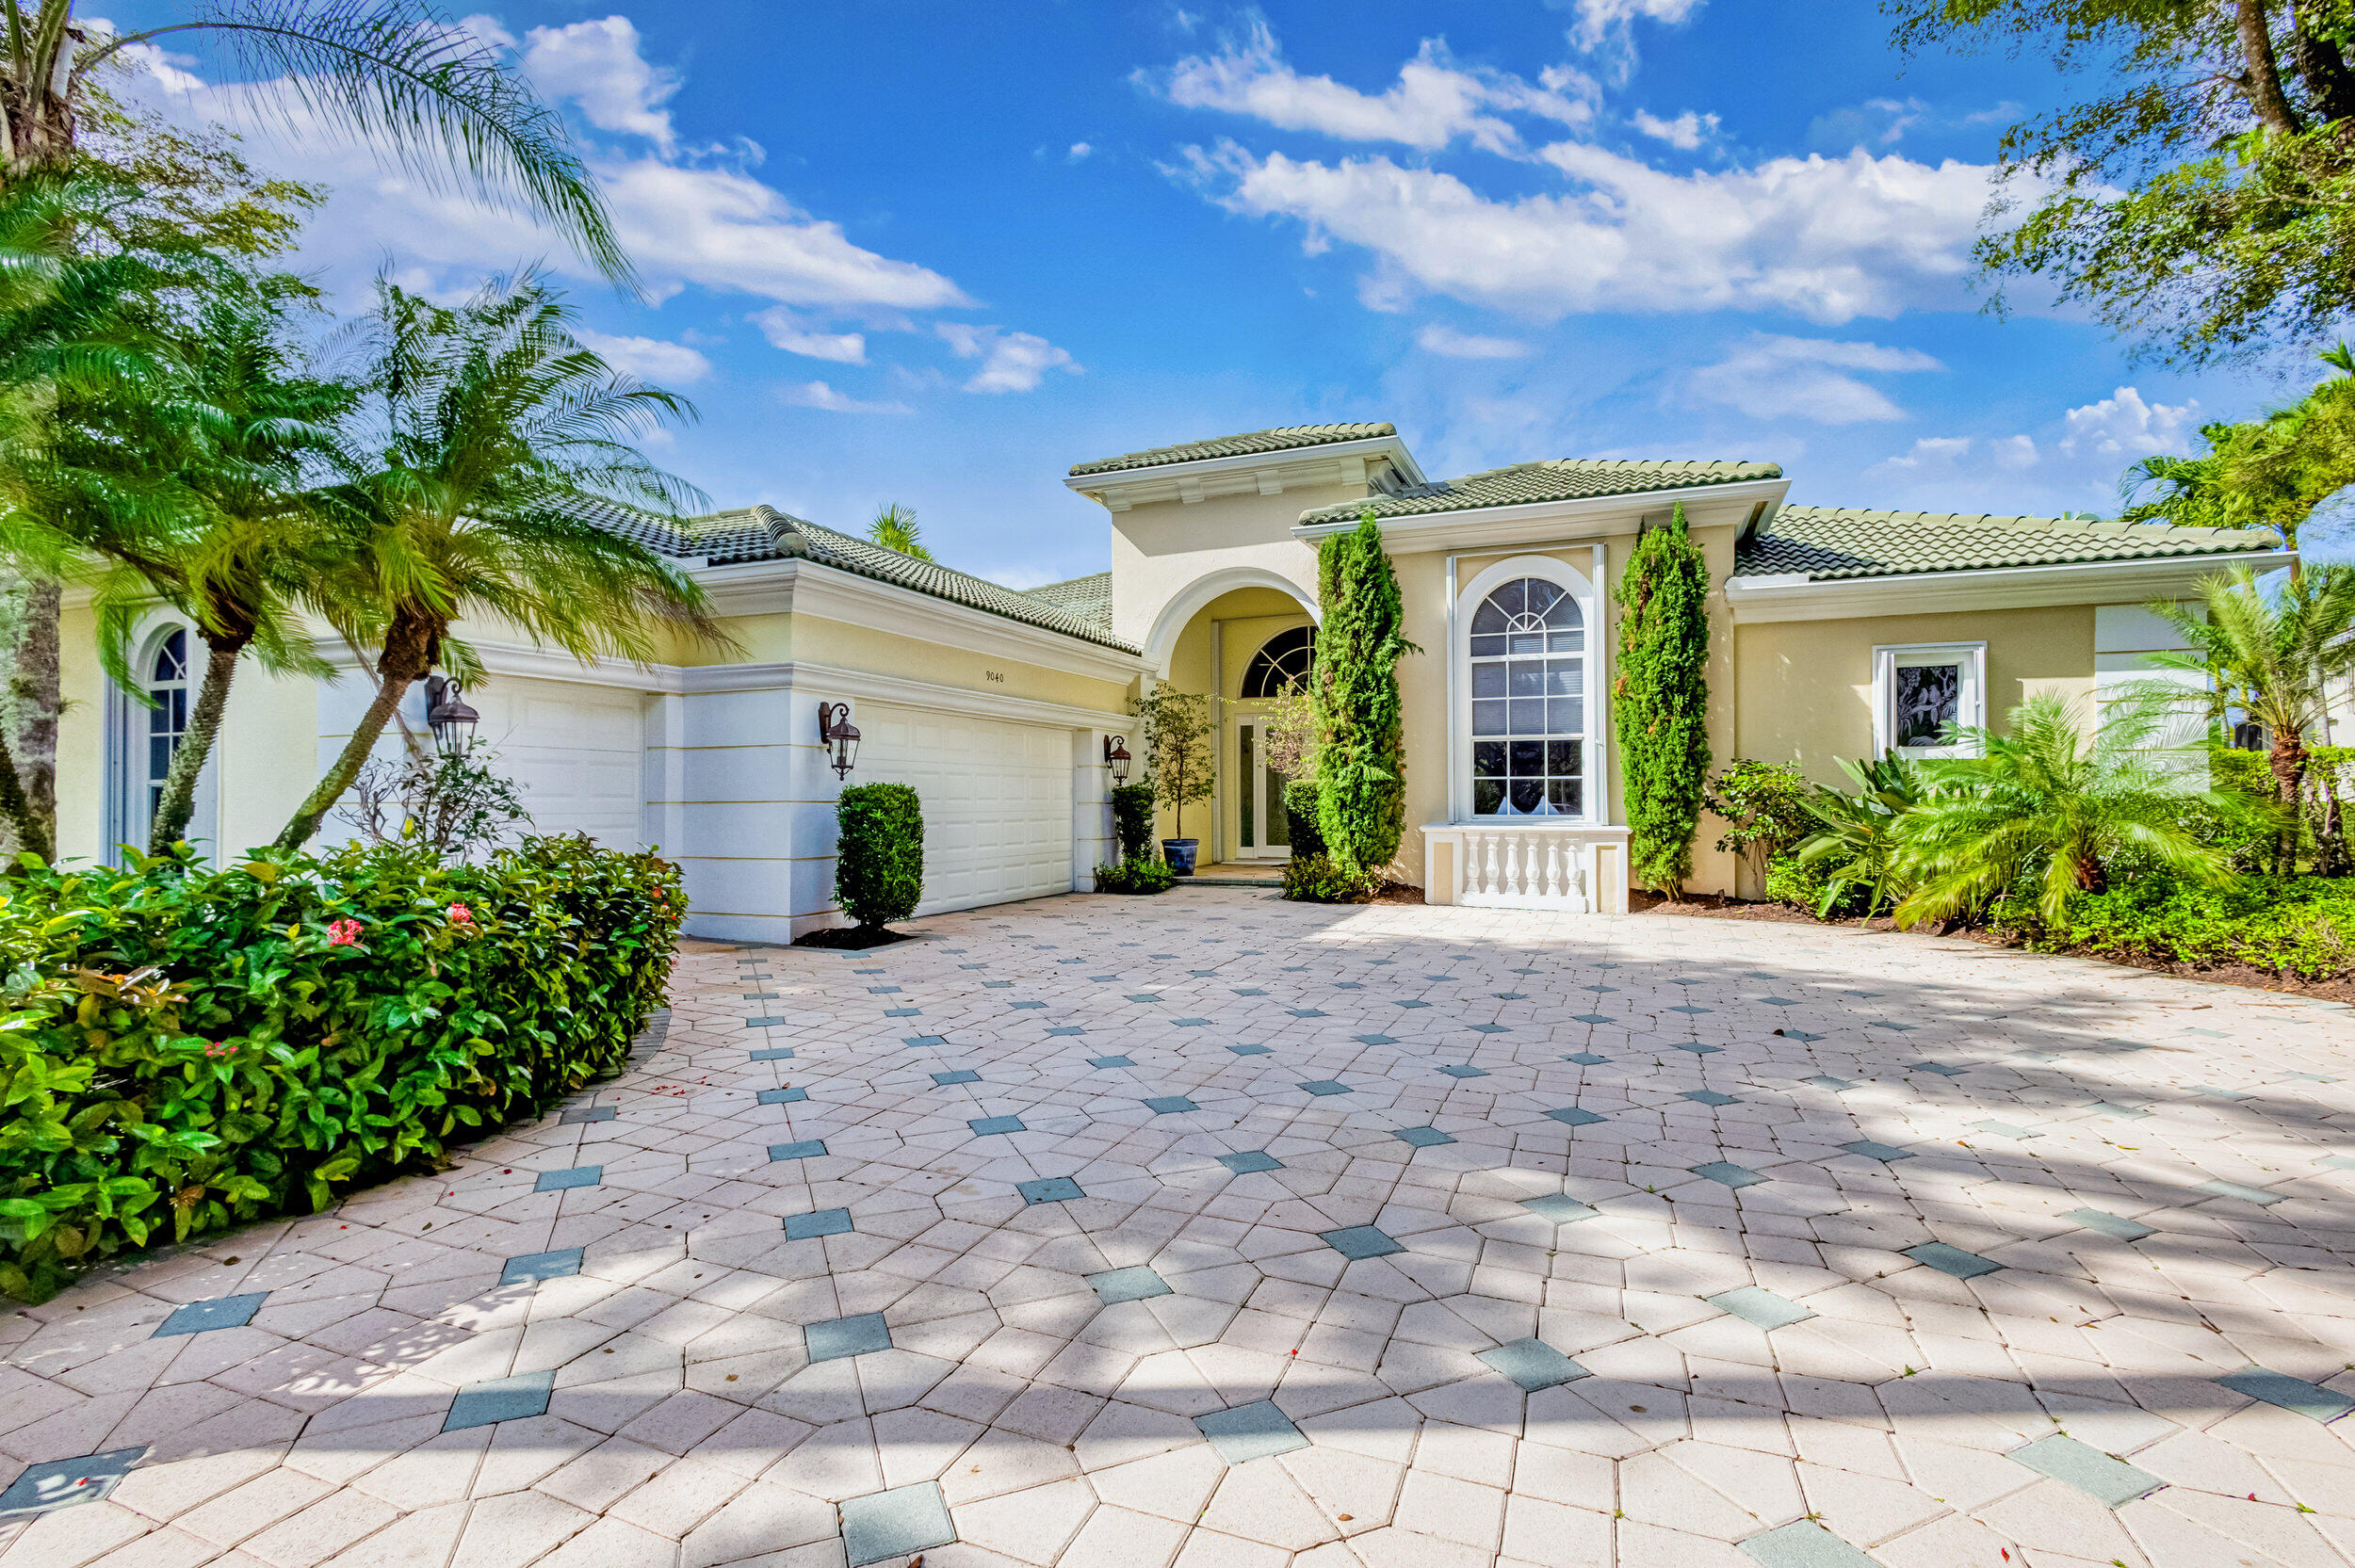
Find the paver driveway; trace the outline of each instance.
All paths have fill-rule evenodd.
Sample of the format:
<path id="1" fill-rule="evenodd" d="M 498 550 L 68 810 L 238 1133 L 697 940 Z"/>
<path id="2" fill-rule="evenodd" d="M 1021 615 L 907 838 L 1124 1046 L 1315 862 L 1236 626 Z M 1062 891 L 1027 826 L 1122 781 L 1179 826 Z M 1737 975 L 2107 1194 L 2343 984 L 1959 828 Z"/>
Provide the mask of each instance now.
<path id="1" fill-rule="evenodd" d="M 149 1260 L 7 1319 L 0 1447 L 31 1469 L 0 1504 L 70 1503 L 0 1523 L 0 1564 L 819 1565 L 925 1552 L 927 1568 L 1013 1562 L 1115 1568 L 1439 1568 L 1486 1564 L 1941 1568 L 2343 1564 L 2355 1550 L 2355 1026 L 2340 1009 L 1978 947 L 1786 926 L 1394 908 L 1324 911 L 1203 888 L 1147 901 L 1071 897 L 927 921 L 932 939 L 865 956 L 693 945 L 666 1040 L 562 1118 L 499 1137 L 453 1172 L 357 1194 L 339 1210 Z"/>

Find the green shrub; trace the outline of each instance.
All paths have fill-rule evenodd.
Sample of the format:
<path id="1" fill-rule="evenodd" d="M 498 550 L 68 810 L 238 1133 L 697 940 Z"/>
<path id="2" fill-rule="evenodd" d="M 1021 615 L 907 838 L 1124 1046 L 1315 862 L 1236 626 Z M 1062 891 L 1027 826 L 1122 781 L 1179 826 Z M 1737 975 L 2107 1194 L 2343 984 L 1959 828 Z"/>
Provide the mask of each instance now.
<path id="1" fill-rule="evenodd" d="M 2030 946 L 2050 950 L 2068 949 L 2194 964 L 2239 962 L 2315 980 L 2345 976 L 2355 966 L 2355 879 L 2240 877 L 2222 888 L 2190 887 L 2152 875 L 2072 898 L 2061 922 L 2047 925 L 2038 914 L 2033 889 L 2022 889 L 1996 906 L 1992 923 L 2021 935 Z"/>
<path id="2" fill-rule="evenodd" d="M 1283 803 L 1288 822 L 1291 858 L 1295 860 L 1326 853 L 1326 848 L 1319 819 L 1319 787 L 1313 779 L 1297 779 L 1286 783 L 1283 793 Z"/>
<path id="3" fill-rule="evenodd" d="M 1404 833 L 1405 795 L 1402 703 L 1395 667 L 1403 655 L 1421 651 L 1403 636 L 1403 597 L 1373 511 L 1368 509 L 1353 532 L 1327 537 L 1319 544 L 1319 587 L 1324 614 L 1310 682 L 1322 744 L 1316 755 L 1321 839 L 1330 858 L 1353 873 L 1379 874 L 1394 861 Z"/>
<path id="4" fill-rule="evenodd" d="M 1383 886 L 1380 872 L 1361 869 L 1324 852 L 1287 861 L 1283 871 L 1284 896 L 1289 900 L 1325 903 L 1362 903 L 1371 901 Z"/>
<path id="5" fill-rule="evenodd" d="M 447 864 L 402 846 L 349 848 L 320 858 L 268 852 L 244 865 L 213 871 L 180 850 L 124 868 L 54 870 L 23 857 L 0 883 L 0 948 L 9 963 L 0 1008 L 0 1290 L 45 1299 L 80 1267 L 153 1239 L 180 1240 L 281 1211 L 315 1211 L 355 1184 L 447 1164 L 451 1145 L 522 1117 L 625 1065 L 631 1041 L 663 997 L 684 900 L 674 868 L 649 854 L 616 854 L 576 837 L 528 840 L 479 865 Z"/>
<path id="6" fill-rule="evenodd" d="M 1697 828 L 1711 756 L 1707 735 L 1709 623 L 1706 604 L 1712 579 L 1701 549 L 1690 537 L 1681 503 L 1668 526 L 1649 529 L 1637 541 L 1614 596 L 1620 608 L 1618 661 L 1613 683 L 1612 708 L 1623 783 L 1623 807 L 1631 831 L 1630 867 L 1641 883 L 1678 897 L 1691 874 L 1693 840 Z"/>
<path id="7" fill-rule="evenodd" d="M 1137 895 L 1151 895 L 1168 891 L 1177 880 L 1175 872 L 1161 860 L 1141 855 L 1115 865 L 1097 864 L 1094 869 L 1094 888 L 1096 893 Z"/>
<path id="8" fill-rule="evenodd" d="M 1756 852 L 1770 863 L 1814 831 L 1818 823 L 1806 805 L 1811 786 L 1795 764 L 1772 764 L 1753 759 L 1738 759 L 1710 784 L 1703 804 L 1728 826 L 1716 843 L 1718 851 L 1743 854 Z"/>
<path id="9" fill-rule="evenodd" d="M 1846 919 L 1866 913 L 1869 895 L 1866 887 L 1855 882 L 1846 882 L 1836 896 L 1830 896 L 1830 880 L 1821 864 L 1806 861 L 1795 853 L 1785 853 L 1769 860 L 1763 881 L 1763 894 L 1768 900 L 1804 911 L 1824 919 Z"/>
<path id="10" fill-rule="evenodd" d="M 907 785 L 881 783 L 846 787 L 837 805 L 838 839 L 836 890 L 837 903 L 860 927 L 876 928 L 911 916 L 920 901 L 923 883 L 923 825 L 918 792 Z"/>
<path id="11" fill-rule="evenodd" d="M 1155 788 L 1149 782 L 1115 786 L 1110 796 L 1121 862 L 1125 864 L 1143 858 L 1151 858 L 1155 818 Z"/>

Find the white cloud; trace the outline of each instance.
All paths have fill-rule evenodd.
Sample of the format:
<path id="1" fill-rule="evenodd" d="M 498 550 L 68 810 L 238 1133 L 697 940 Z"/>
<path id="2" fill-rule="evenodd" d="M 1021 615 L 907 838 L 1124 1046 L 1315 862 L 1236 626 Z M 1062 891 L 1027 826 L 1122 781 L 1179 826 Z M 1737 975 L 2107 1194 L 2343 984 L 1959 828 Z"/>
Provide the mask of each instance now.
<path id="1" fill-rule="evenodd" d="M 1379 94 L 1370 94 L 1324 75 L 1303 76 L 1285 61 L 1265 22 L 1254 19 L 1244 38 L 1226 40 L 1219 54 L 1182 58 L 1158 88 L 1175 105 L 1248 116 L 1282 129 L 1310 131 L 1343 140 L 1393 142 L 1434 152 L 1463 137 L 1492 153 L 1518 152 L 1521 137 L 1499 112 L 1528 114 L 1571 125 L 1589 121 L 1593 105 L 1550 86 L 1535 86 L 1509 74 L 1455 66 L 1440 40 L 1425 40 L 1415 58 L 1402 66 L 1398 81 Z M 1561 86 L 1584 83 L 1575 73 L 1565 73 Z"/>
<path id="2" fill-rule="evenodd" d="M 2034 438 L 2023 433 L 1995 439 L 1990 442 L 1990 456 L 1998 466 L 2013 472 L 2023 471 L 2033 467 L 2038 461 L 2040 455 Z"/>
<path id="3" fill-rule="evenodd" d="M 1570 7 L 1578 18 L 1571 35 L 1574 42 L 1590 51 L 1627 46 L 1634 22 L 1641 19 L 1667 24 L 1682 24 L 1700 8 L 1704 0 L 1574 0 Z"/>
<path id="4" fill-rule="evenodd" d="M 1631 118 L 1630 123 L 1642 134 L 1683 151 L 1697 151 L 1704 141 L 1714 137 L 1720 127 L 1720 117 L 1713 113 L 1704 115 L 1688 109 L 1672 120 L 1665 120 L 1639 109 Z"/>
<path id="5" fill-rule="evenodd" d="M 2174 406 L 2147 402 L 2134 386 L 2120 386 L 2110 397 L 2068 411 L 2057 450 L 2062 457 L 2107 460 L 2120 468 L 2156 452 L 2181 450 L 2198 426 L 2196 400 Z"/>
<path id="6" fill-rule="evenodd" d="M 577 328 L 575 336 L 616 368 L 657 385 L 688 383 L 700 380 L 712 370 L 711 363 L 702 352 L 685 345 L 642 336 L 612 335 Z"/>
<path id="7" fill-rule="evenodd" d="M 1524 357 L 1531 351 L 1525 343 L 1509 338 L 1465 333 L 1442 324 L 1433 323 L 1419 331 L 1416 341 L 1426 351 L 1445 357 L 1462 359 L 1504 359 Z"/>
<path id="8" fill-rule="evenodd" d="M 1941 436 L 1917 439 L 1905 453 L 1881 461 L 1866 472 L 1892 481 L 1903 502 L 1935 510 L 1988 510 L 2044 513 L 2084 509 L 2109 516 L 2119 505 L 2119 482 L 2128 466 L 2156 452 L 2181 452 L 2188 447 L 2200 418 L 2197 402 L 2168 405 L 2148 401 L 2136 387 L 2120 386 L 2105 398 L 2066 410 L 2035 429 L 1990 436 Z"/>
<path id="9" fill-rule="evenodd" d="M 1067 161 L 1077 163 L 1090 156 L 1094 150 L 1089 142 L 1082 140 L 1071 144 L 1066 155 Z"/>
<path id="10" fill-rule="evenodd" d="M 1299 219 L 1311 252 L 1337 241 L 1364 248 L 1376 261 L 1374 298 L 1400 299 L 1416 288 L 1549 320 L 1573 311 L 1787 310 L 1826 325 L 1958 302 L 1971 265 L 1968 252 L 1989 194 L 1990 170 L 1951 160 L 1934 167 L 1897 156 L 1778 157 L 1746 169 L 1670 174 L 1585 142 L 1558 142 L 1538 152 L 1575 189 L 1492 200 L 1452 174 L 1401 166 L 1386 156 L 1349 158 L 1332 164 L 1273 154 L 1261 158 L 1227 143 L 1211 154 L 1189 148 L 1183 170 L 1230 211 Z"/>
<path id="11" fill-rule="evenodd" d="M 1801 418 L 1830 425 L 1901 419 L 1904 412 L 1877 389 L 1849 372 L 1901 373 L 1943 369 L 1940 361 L 1917 350 L 1862 342 L 1840 342 L 1760 333 L 1734 349 L 1724 361 L 1696 372 L 1688 383 L 1694 396 L 1727 406 L 1757 419 Z"/>
<path id="12" fill-rule="evenodd" d="M 1876 468 L 1900 472 L 1928 469 L 1941 470 L 1950 469 L 1969 453 L 1973 445 L 1973 438 L 1918 438 L 1906 454 L 1886 460 Z"/>
<path id="13" fill-rule="evenodd" d="M 955 322 L 937 322 L 935 331 L 959 357 L 983 361 L 973 376 L 964 383 L 964 390 L 975 393 L 1027 392 L 1037 388 L 1048 370 L 1062 369 L 1077 375 L 1081 370 L 1069 352 L 1034 334 Z"/>
<path id="14" fill-rule="evenodd" d="M 865 336 L 857 331 L 832 332 L 814 329 L 792 312 L 779 305 L 754 314 L 751 317 L 772 346 L 791 353 L 836 363 L 860 364 L 867 363 Z"/>
<path id="15" fill-rule="evenodd" d="M 904 414 L 914 412 L 907 404 L 894 401 L 867 401 L 858 399 L 837 390 L 823 380 L 789 384 L 780 389 L 784 401 L 795 406 L 837 412 L 856 413 Z"/>
<path id="16" fill-rule="evenodd" d="M 556 27 L 536 27 L 527 33 L 521 67 L 544 95 L 574 102 L 589 123 L 599 129 L 646 137 L 667 154 L 674 145 L 674 132 L 669 112 L 661 107 L 683 85 L 676 73 L 654 67 L 642 56 L 640 36 L 628 18 L 619 15 Z"/>
<path id="17" fill-rule="evenodd" d="M 1895 146 L 1911 128 L 1925 121 L 1930 107 L 1917 97 L 1902 100 L 1881 97 L 1823 114 L 1811 121 L 1808 134 L 1809 143 L 1833 153 L 1856 147 L 1883 148 Z"/>

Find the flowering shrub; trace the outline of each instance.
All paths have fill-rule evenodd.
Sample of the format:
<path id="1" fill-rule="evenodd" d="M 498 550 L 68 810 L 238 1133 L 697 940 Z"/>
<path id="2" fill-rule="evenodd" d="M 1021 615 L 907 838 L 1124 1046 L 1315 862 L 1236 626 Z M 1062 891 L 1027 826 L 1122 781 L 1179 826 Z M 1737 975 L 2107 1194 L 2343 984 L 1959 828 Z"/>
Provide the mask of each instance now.
<path id="1" fill-rule="evenodd" d="M 283 1210 L 316 1210 L 355 1184 L 447 1164 L 451 1144 L 542 1109 L 589 1081 L 620 1072 L 633 1038 L 663 998 L 683 900 L 674 867 L 650 855 L 605 852 L 579 837 L 529 840 L 479 865 L 446 864 L 413 847 L 349 848 L 322 857 L 273 856 L 215 871 L 179 854 L 138 859 L 131 869 L 53 869 L 20 861 L 0 885 L 0 1290 L 35 1300 L 55 1292 L 76 1267 L 154 1239 L 181 1239 Z"/>

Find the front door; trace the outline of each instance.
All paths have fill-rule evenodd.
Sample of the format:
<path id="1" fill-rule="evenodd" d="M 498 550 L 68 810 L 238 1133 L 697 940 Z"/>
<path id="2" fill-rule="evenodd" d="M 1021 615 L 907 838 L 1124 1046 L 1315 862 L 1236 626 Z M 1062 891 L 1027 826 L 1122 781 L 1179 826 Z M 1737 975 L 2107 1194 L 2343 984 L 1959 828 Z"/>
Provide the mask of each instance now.
<path id="1" fill-rule="evenodd" d="M 1237 719 L 1236 753 L 1239 763 L 1240 796 L 1236 859 L 1242 860 L 1280 860 L 1290 858 L 1289 820 L 1282 801 L 1287 777 L 1267 764 L 1265 725 L 1259 715 L 1244 714 Z"/>

